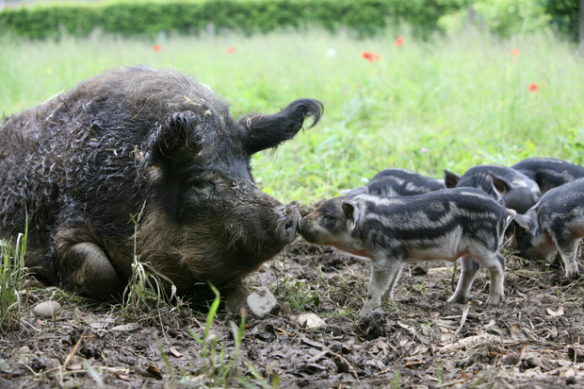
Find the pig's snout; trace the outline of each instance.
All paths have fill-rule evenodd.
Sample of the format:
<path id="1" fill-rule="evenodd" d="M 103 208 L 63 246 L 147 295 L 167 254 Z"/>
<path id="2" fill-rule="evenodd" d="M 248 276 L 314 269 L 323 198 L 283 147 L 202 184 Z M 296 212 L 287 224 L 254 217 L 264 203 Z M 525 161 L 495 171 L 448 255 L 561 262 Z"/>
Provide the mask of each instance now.
<path id="1" fill-rule="evenodd" d="M 297 233 L 298 222 L 301 216 L 299 210 L 297 206 L 288 206 L 277 207 L 277 213 L 281 215 L 278 228 L 279 235 L 281 236 L 281 239 L 289 243 L 295 240 Z"/>
<path id="2" fill-rule="evenodd" d="M 302 217 L 298 220 L 298 231 L 301 235 L 305 222 L 305 219 L 306 218 Z"/>

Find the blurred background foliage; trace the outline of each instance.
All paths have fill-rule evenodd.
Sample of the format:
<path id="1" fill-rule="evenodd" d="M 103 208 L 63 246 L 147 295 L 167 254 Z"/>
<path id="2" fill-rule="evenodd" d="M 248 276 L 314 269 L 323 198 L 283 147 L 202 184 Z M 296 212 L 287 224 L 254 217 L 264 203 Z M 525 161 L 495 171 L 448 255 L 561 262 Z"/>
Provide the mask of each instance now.
<path id="1" fill-rule="evenodd" d="M 198 34 L 203 31 L 219 34 L 229 31 L 248 35 L 285 29 L 304 30 L 313 27 L 324 28 L 332 32 L 347 30 L 359 38 L 371 37 L 390 27 L 405 23 L 411 27 L 414 35 L 426 39 L 434 32 L 455 33 L 471 23 L 503 38 L 534 32 L 554 32 L 569 40 L 577 40 L 579 21 L 579 0 L 323 0 L 159 0 L 121 1 L 109 0 L 87 1 L 19 1 L 14 0 L 4 2 L 5 8 L 0 14 L 0 33 L 34 39 L 62 37 L 63 33 L 79 37 L 87 36 L 95 29 L 122 36 L 145 36 L 154 37 L 161 33 Z"/>

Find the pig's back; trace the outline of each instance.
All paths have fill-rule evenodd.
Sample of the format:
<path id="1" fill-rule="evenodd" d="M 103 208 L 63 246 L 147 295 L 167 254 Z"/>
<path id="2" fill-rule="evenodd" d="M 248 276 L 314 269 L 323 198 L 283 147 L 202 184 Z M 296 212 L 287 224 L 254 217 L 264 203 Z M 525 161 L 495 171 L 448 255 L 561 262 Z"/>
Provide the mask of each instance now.
<path id="1" fill-rule="evenodd" d="M 360 233 L 364 236 L 372 233 L 379 234 L 402 241 L 414 240 L 435 239 L 446 235 L 456 229 L 460 229 L 462 233 L 473 234 L 486 229 L 498 234 L 504 229 L 506 216 L 505 208 L 498 204 L 485 193 L 477 189 L 471 188 L 455 188 L 416 196 L 395 198 L 389 197 L 365 195 L 358 195 L 358 199 L 365 201 L 366 205 L 361 224 Z"/>
<path id="2" fill-rule="evenodd" d="M 541 197 L 538 215 L 542 218 L 551 218 L 555 214 L 566 214 L 574 213 L 581 214 L 584 210 L 584 178 L 580 178 L 569 182 L 548 191 Z"/>
<path id="3" fill-rule="evenodd" d="M 561 160 L 552 158 L 530 158 L 519 162 L 511 168 L 520 172 L 536 182 L 543 193 L 576 179 L 584 177 L 584 167 Z"/>

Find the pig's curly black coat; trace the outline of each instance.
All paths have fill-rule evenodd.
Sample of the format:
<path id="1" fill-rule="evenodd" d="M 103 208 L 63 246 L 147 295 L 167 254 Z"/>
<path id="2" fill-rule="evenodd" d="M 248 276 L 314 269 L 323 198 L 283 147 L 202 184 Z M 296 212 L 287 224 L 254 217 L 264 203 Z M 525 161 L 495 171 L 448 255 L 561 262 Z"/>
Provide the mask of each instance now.
<path id="1" fill-rule="evenodd" d="M 228 105 L 204 85 L 179 72 L 140 67 L 114 69 L 91 79 L 37 107 L 5 119 L 0 125 L 0 235 L 6 239 L 24 231 L 28 216 L 29 248 L 26 257 L 26 265 L 53 283 L 66 287 L 77 288 L 99 298 L 120 292 L 106 290 L 122 288 L 131 272 L 134 228 L 130 215 L 137 215 L 144 205 L 144 214 L 139 228 L 137 249 L 142 261 L 149 261 L 181 290 L 189 291 L 196 282 L 210 281 L 219 285 L 239 280 L 282 249 L 290 240 L 282 228 L 295 230 L 296 219 L 276 200 L 262 193 L 254 184 L 249 162 L 252 154 L 290 139 L 301 129 L 306 116 L 312 116 L 314 125 L 322 115 L 322 103 L 309 99 L 297 100 L 275 115 L 248 115 L 236 122 L 230 117 Z M 100 266 L 80 269 L 93 257 L 111 262 L 118 281 L 88 287 L 87 283 L 99 283 Z"/>

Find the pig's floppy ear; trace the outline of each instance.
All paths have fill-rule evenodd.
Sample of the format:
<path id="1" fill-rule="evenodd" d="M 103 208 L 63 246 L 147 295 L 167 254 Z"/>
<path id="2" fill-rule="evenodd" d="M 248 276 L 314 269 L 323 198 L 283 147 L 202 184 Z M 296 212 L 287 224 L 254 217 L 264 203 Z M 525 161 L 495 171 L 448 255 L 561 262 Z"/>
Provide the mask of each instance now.
<path id="1" fill-rule="evenodd" d="M 313 120 L 311 127 L 317 124 L 323 112 L 324 108 L 322 103 L 313 99 L 300 99 L 294 101 L 278 113 L 270 115 L 248 115 L 239 120 L 239 124 L 243 127 L 243 142 L 245 150 L 251 155 L 265 149 L 277 147 L 281 143 L 294 137 L 303 126 L 304 120 L 307 116 L 311 116 Z"/>
<path id="2" fill-rule="evenodd" d="M 446 188 L 455 188 L 461 176 L 458 175 L 446 169 L 443 169 L 445 178 L 444 179 L 445 184 Z"/>
<path id="3" fill-rule="evenodd" d="M 178 151 L 189 151 L 196 150 L 198 143 L 195 139 L 196 136 L 195 131 L 196 126 L 202 123 L 193 112 L 186 111 L 174 113 L 170 116 L 154 131 L 150 135 L 147 140 L 147 145 L 148 153 L 146 159 L 147 166 L 151 166 L 159 162 L 176 158 Z"/>
<path id="4" fill-rule="evenodd" d="M 356 202 L 354 201 L 344 200 L 340 203 L 344 214 L 348 218 L 347 224 L 350 231 L 353 230 L 360 217 L 360 212 Z"/>

